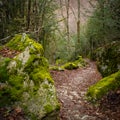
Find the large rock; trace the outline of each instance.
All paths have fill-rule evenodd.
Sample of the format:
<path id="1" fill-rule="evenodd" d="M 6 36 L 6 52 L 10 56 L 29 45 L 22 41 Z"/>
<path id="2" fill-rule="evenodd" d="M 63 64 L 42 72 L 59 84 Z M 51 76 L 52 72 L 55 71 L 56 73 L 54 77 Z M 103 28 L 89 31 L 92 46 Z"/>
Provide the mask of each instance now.
<path id="1" fill-rule="evenodd" d="M 115 41 L 111 43 L 107 45 L 106 45 L 103 47 L 98 48 L 94 53 L 93 57 L 97 60 L 97 62 L 98 68 L 101 73 L 103 76 L 104 77 L 116 72 L 119 70 L 120 70 L 120 42 Z"/>
<path id="2" fill-rule="evenodd" d="M 25 34 L 21 35 L 16 35 L 10 42 L 6 44 L 4 48 L 9 48 L 8 55 L 9 57 L 9 54 L 13 53 L 13 51 L 17 53 L 13 58 L 3 57 L 5 55 L 0 55 L 0 103 L 1 107 L 6 105 L 11 106 L 21 107 L 26 114 L 26 118 L 31 120 L 36 119 L 34 120 L 40 119 L 38 120 L 43 119 L 56 120 L 58 119 L 59 107 L 60 107 L 58 101 L 56 97 L 56 92 L 53 79 L 52 79 L 48 70 L 48 64 L 47 60 L 43 55 L 43 50 L 42 46 L 33 40 L 32 40 Z M 2 51 L 3 48 L 1 46 L 0 50 Z"/>
<path id="3" fill-rule="evenodd" d="M 90 101 L 94 102 L 101 99 L 103 96 L 107 94 L 111 91 L 118 90 L 116 89 L 120 88 L 120 43 L 119 41 L 115 41 L 109 44 L 99 48 L 94 52 L 93 57 L 97 62 L 98 68 L 104 78 L 99 81 L 88 89 L 87 94 L 87 99 Z"/>
<path id="4" fill-rule="evenodd" d="M 102 79 L 98 82 L 90 87 L 87 92 L 87 99 L 92 102 L 95 102 L 99 100 L 105 95 L 109 93 L 110 91 L 114 91 L 118 89 L 119 87 L 120 89 L 120 71 L 119 71 L 115 73 Z"/>

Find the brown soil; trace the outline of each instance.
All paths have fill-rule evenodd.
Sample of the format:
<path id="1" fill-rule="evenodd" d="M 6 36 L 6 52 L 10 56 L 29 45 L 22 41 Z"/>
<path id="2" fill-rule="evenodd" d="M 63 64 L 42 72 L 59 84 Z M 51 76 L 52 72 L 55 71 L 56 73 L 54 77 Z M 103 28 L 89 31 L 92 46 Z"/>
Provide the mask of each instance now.
<path id="1" fill-rule="evenodd" d="M 24 116 L 24 114 L 22 110 L 20 109 L 22 108 L 11 108 L 13 109 L 6 107 L 2 108 L 0 108 L 0 120 L 26 120 Z"/>
<path id="2" fill-rule="evenodd" d="M 57 94 L 62 107 L 61 106 L 60 115 L 60 120 L 120 120 L 120 94 L 115 93 L 111 93 L 104 98 L 103 99 L 99 104 L 99 106 L 96 106 L 90 103 L 85 100 L 85 95 L 88 88 L 90 86 L 95 83 L 102 78 L 100 74 L 97 69 L 95 62 L 93 62 L 89 61 L 89 65 L 85 68 L 81 68 L 76 70 L 55 71 L 51 71 L 51 73 L 55 81 L 55 85 L 57 90 Z"/>

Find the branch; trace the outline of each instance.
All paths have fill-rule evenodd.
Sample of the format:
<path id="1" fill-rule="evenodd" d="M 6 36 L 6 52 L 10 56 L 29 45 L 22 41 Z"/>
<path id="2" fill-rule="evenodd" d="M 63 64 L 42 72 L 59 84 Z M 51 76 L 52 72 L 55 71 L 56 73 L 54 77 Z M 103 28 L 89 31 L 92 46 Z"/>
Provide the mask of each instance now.
<path id="1" fill-rule="evenodd" d="M 8 36 L 2 39 L 0 39 L 0 41 L 5 41 L 11 37 L 12 36 Z"/>

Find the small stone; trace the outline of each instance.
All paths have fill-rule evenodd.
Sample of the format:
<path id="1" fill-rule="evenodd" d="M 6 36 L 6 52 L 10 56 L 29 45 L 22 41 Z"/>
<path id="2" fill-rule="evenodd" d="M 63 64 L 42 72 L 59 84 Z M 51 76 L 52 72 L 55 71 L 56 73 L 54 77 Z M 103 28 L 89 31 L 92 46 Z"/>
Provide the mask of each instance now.
<path id="1" fill-rule="evenodd" d="M 96 118 L 88 115 L 84 115 L 81 119 L 82 120 L 95 120 Z"/>

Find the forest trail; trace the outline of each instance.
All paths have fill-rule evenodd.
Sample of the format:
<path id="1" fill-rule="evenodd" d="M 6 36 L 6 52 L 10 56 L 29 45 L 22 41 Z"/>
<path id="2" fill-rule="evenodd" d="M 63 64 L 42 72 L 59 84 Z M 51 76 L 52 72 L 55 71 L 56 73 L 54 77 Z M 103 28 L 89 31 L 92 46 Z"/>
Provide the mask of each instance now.
<path id="1" fill-rule="evenodd" d="M 119 107 L 116 107 L 116 103 L 119 104 L 119 102 L 120 96 L 115 98 L 119 99 L 117 101 L 116 99 L 112 105 L 111 99 L 110 97 L 110 101 L 104 99 L 103 102 L 104 100 L 103 104 L 98 107 L 93 105 L 89 103 L 85 100 L 85 95 L 88 88 L 90 86 L 95 83 L 102 78 L 100 74 L 97 69 L 95 62 L 90 61 L 88 62 L 89 64 L 84 68 L 80 68 L 76 70 L 55 71 L 51 71 L 51 73 L 55 81 L 55 85 L 57 90 L 57 94 L 60 102 L 62 106 L 60 112 L 60 120 L 119 120 L 120 116 L 120 104 Z M 113 97 L 115 97 L 114 94 Z M 107 108 L 106 106 L 107 104 Z"/>

